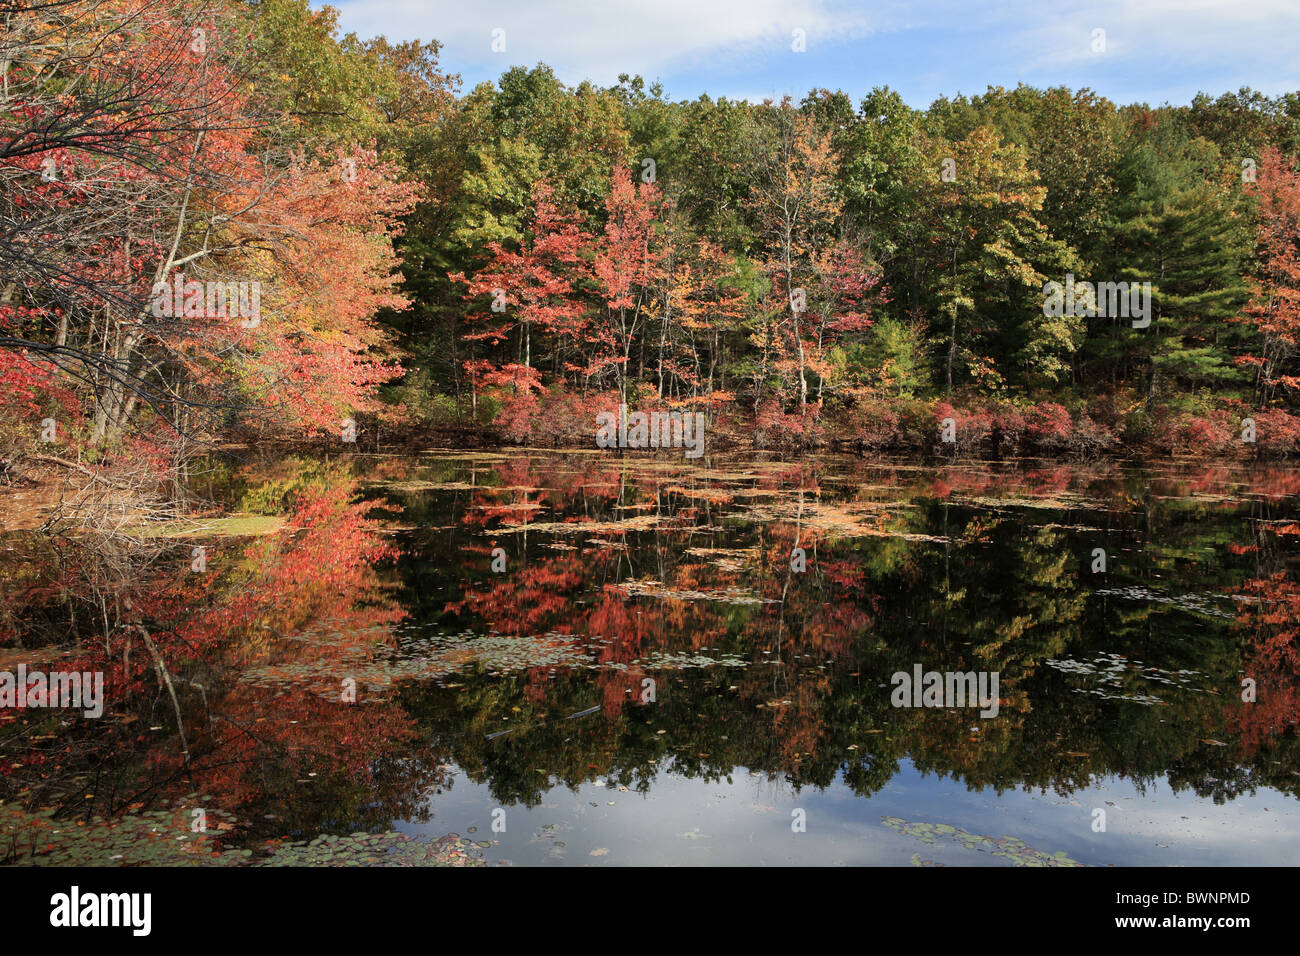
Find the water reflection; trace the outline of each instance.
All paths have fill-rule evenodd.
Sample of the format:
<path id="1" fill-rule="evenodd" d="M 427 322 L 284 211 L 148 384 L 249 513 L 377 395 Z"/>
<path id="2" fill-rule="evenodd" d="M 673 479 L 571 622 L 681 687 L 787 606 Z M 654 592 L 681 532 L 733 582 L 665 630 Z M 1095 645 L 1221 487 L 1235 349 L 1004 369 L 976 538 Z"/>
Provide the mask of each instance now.
<path id="1" fill-rule="evenodd" d="M 1015 465 L 896 466 L 852 460 L 692 462 L 589 454 L 463 454 L 332 463 L 289 461 L 241 469 L 219 489 L 232 512 L 281 520 L 94 536 L 20 532 L 4 535 L 0 665 L 104 671 L 108 712 L 97 721 L 54 710 L 0 711 L 1 815 L 9 861 L 322 862 L 768 862 L 1058 865 L 1151 862 L 1287 862 L 1300 846 L 1296 621 L 1300 620 L 1294 471 Z M 981 720 L 978 710 L 892 707 L 890 675 L 924 670 L 999 673 L 999 716 Z M 143 819 L 166 838 L 120 853 Z M 205 547 L 206 570 L 193 571 L 193 547 Z"/>

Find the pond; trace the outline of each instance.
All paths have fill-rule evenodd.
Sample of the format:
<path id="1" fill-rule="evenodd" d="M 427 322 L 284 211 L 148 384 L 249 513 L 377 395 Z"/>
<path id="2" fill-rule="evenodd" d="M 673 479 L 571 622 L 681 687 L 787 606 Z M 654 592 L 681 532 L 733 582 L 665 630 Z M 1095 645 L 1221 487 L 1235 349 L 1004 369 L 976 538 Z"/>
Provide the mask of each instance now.
<path id="1" fill-rule="evenodd" d="M 223 502 L 226 518 L 80 534 L 13 531 L 3 534 L 0 670 L 102 671 L 106 706 L 100 719 L 56 707 L 0 710 L 0 853 L 8 863 L 443 865 L 815 864 L 928 866 L 1289 865 L 1300 859 L 1300 702 L 1299 473 L 1291 469 L 1119 463 L 901 463 L 850 458 L 674 457 L 606 451 L 437 451 L 417 455 L 247 461 L 196 477 L 196 491 Z"/>

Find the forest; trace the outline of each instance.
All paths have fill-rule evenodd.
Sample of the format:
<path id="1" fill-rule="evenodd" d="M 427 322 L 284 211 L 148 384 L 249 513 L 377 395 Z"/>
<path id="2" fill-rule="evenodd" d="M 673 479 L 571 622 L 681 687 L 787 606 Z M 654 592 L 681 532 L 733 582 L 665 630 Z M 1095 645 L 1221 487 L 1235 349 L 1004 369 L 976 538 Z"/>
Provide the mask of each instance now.
<path id="1" fill-rule="evenodd" d="M 633 865 L 1282 866 L 1300 856 L 1300 517 L 1300 92 L 1211 89 L 1178 103 L 1115 102 L 1086 87 L 955 89 L 922 107 L 864 67 L 854 92 L 816 88 L 760 102 L 697 89 L 669 96 L 660 77 L 617 72 L 575 85 L 567 52 L 486 72 L 461 31 L 415 40 L 347 32 L 352 15 L 309 0 L 0 0 L 0 867 Z M 892 694 L 895 675 L 969 675 L 981 705 Z M 922 31 L 883 38 L 924 58 L 943 44 Z M 377 22 L 409 30 L 408 5 L 371 0 Z M 1226 58 L 1208 33 L 1168 41 L 1197 56 Z M 1171 90 L 1150 59 L 1129 88 Z M 157 909 L 192 925 L 190 895 L 164 905 Z M 88 706 L 68 698 L 69 674 L 95 689 Z M 543 16 L 587 16 L 594 6 L 555 4 Z M 285 902 L 242 881 L 238 898 Z M 790 69 L 826 77 L 813 52 Z M 1268 10 L 1254 27 L 1285 38 Z M 537 12 L 515 5 L 512 32 Z"/>
<path id="2" fill-rule="evenodd" d="M 1282 457 L 1300 452 L 1300 93 L 1206 92 L 1185 105 L 1115 104 L 1087 89 L 990 88 L 913 108 L 886 85 L 856 101 L 844 92 L 813 88 L 800 101 L 668 100 L 659 84 L 623 74 L 616 86 L 564 85 L 547 65 L 513 66 L 470 90 L 441 64 L 441 44 L 344 35 L 336 11 L 290 0 L 9 0 L 0 27 L 0 468 L 135 469 L 145 480 L 182 475 L 190 458 L 223 443 L 467 442 L 594 447 L 597 416 L 620 407 L 706 415 L 709 447 L 964 455 Z"/>

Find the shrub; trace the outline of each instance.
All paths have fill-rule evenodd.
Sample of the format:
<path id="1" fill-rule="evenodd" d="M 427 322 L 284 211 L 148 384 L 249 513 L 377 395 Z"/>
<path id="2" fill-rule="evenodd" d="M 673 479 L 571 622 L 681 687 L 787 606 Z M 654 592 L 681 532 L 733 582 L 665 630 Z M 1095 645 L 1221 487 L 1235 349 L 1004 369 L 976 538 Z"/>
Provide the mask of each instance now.
<path id="1" fill-rule="evenodd" d="M 1240 436 L 1235 423 L 1233 413 L 1226 409 L 1215 409 L 1205 414 L 1185 417 L 1178 421 L 1175 431 L 1174 450 L 1199 457 L 1217 454 L 1235 446 Z"/>
<path id="2" fill-rule="evenodd" d="M 1058 403 L 1048 402 L 1040 402 L 1031 408 L 1027 417 L 1027 431 L 1035 446 L 1044 450 L 1062 450 L 1070 447 L 1074 431 L 1074 424 L 1068 410 Z"/>
<path id="3" fill-rule="evenodd" d="M 531 443 L 546 446 L 568 443 L 589 445 L 593 443 L 596 430 L 595 417 L 601 410 L 616 410 L 619 402 L 616 394 L 595 392 L 585 395 L 569 392 L 560 385 L 536 392 L 521 392 L 515 395 L 503 394 L 501 409 L 494 422 L 506 439 L 517 444 Z"/>
<path id="4" fill-rule="evenodd" d="M 992 412 L 992 438 L 996 451 L 1000 454 L 1014 453 L 1020 446 L 1026 437 L 1028 426 L 1028 420 L 1020 409 L 1009 403 L 993 407 Z"/>
<path id="5" fill-rule="evenodd" d="M 825 433 L 820 421 L 821 406 L 817 404 L 805 405 L 802 415 L 799 411 L 786 412 L 778 401 L 770 400 L 761 406 L 755 423 L 754 440 L 756 447 L 767 448 L 807 448 L 824 441 Z"/>
<path id="6" fill-rule="evenodd" d="M 1283 457 L 1300 452 L 1300 417 L 1292 414 L 1283 409 L 1268 409 L 1254 415 L 1257 435 L 1256 441 L 1259 452 L 1266 455 Z"/>
<path id="7" fill-rule="evenodd" d="M 846 436 L 864 449 L 881 450 L 894 448 L 902 444 L 904 439 L 902 417 L 897 409 L 890 403 L 872 400 L 866 400 L 855 406 L 846 418 Z"/>
<path id="8" fill-rule="evenodd" d="M 950 449 L 954 447 L 941 441 L 943 419 L 952 418 L 955 424 L 955 443 L 956 449 L 968 454 L 976 453 L 992 436 L 994 416 L 988 411 L 978 407 L 967 410 L 956 408 L 946 401 L 941 400 L 933 404 L 932 419 L 932 442 L 945 449 Z"/>
<path id="9" fill-rule="evenodd" d="M 1075 428 L 1071 443 L 1072 450 L 1079 454 L 1089 456 L 1102 454 L 1118 445 L 1119 439 L 1112 427 L 1104 422 L 1100 422 L 1085 414 L 1080 419 Z"/>

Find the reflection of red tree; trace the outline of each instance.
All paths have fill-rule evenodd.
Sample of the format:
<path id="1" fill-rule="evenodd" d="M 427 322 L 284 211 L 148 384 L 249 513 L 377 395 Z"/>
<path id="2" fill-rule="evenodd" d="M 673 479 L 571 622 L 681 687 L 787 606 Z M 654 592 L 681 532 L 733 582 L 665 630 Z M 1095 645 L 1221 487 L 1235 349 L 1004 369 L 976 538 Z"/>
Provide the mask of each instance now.
<path id="1" fill-rule="evenodd" d="M 1229 705 L 1235 717 L 1243 759 L 1249 759 L 1269 740 L 1300 723 L 1300 643 L 1296 640 L 1300 629 L 1300 585 L 1285 571 L 1266 578 L 1250 580 L 1241 590 L 1255 601 L 1244 606 L 1238 621 L 1250 637 L 1243 663 L 1244 676 L 1256 681 L 1256 702 L 1244 703 L 1234 694 Z"/>
<path id="2" fill-rule="evenodd" d="M 450 614 L 473 614 L 499 633 L 514 635 L 530 635 L 552 630 L 567 633 L 572 629 L 570 610 L 584 580 L 584 562 L 580 555 L 569 553 L 525 566 L 508 574 L 498 576 L 484 587 L 475 590 L 465 589 L 460 600 L 448 603 L 444 610 Z"/>
<path id="3" fill-rule="evenodd" d="M 396 757 L 416 735 L 410 717 L 393 701 L 344 704 L 337 698 L 327 699 L 302 688 L 270 688 L 236 684 L 218 702 L 219 717 L 190 744 L 195 757 L 182 769 L 197 791 L 212 796 L 222 807 L 233 809 L 267 794 L 280 794 L 288 781 L 314 774 L 324 778 L 336 776 L 374 787 L 382 782 L 374 773 L 377 761 Z M 156 773 L 166 777 L 179 773 L 183 764 L 175 748 L 153 750 L 149 757 Z"/>
<path id="4" fill-rule="evenodd" d="M 354 486 L 347 484 L 313 492 L 301 498 L 283 533 L 253 541 L 244 548 L 242 562 L 223 575 L 220 552 L 208 554 L 214 574 L 180 574 L 159 580 L 153 589 L 141 589 L 136 602 L 142 620 L 153 622 L 154 638 L 171 664 L 215 650 L 243 656 L 248 660 L 263 660 L 269 635 L 298 633 L 315 622 L 331 622 L 343 638 L 359 644 L 374 644 L 374 629 L 401 620 L 406 613 L 395 606 L 376 602 L 384 590 L 373 564 L 396 556 L 396 549 L 382 537 L 380 524 L 366 514 L 375 507 L 369 503 L 350 503 Z"/>
<path id="5" fill-rule="evenodd" d="M 543 643 L 564 643 L 585 649 L 589 660 L 600 666 L 595 679 L 605 715 L 613 719 L 641 698 L 643 678 L 654 678 L 660 698 L 674 686 L 677 666 L 654 667 L 647 663 L 657 654 L 695 654 L 724 645 L 755 656 L 734 678 L 740 698 L 751 702 L 768 721 L 777 759 L 792 773 L 816 751 L 829 731 L 830 674 L 818 664 L 846 658 L 869 626 L 879 598 L 869 592 L 869 574 L 855 555 L 832 556 L 832 549 L 818 550 L 827 532 L 793 521 L 766 523 L 759 549 L 740 562 L 724 553 L 721 561 L 710 558 L 711 531 L 691 543 L 704 549 L 703 555 L 684 555 L 680 537 L 670 533 L 654 544 L 639 540 L 635 567 L 622 549 L 605 547 L 530 556 L 528 566 L 485 581 L 445 607 L 448 612 L 476 616 L 483 626 Z M 688 514 L 711 523 L 714 509 L 735 497 L 735 487 L 707 477 L 612 467 L 599 475 L 545 461 L 520 471 L 518 459 L 497 466 L 499 479 L 514 493 L 541 488 L 556 511 L 598 524 L 601 539 L 617 541 L 625 535 L 605 523 L 627 515 L 608 506 L 613 502 L 634 506 L 633 513 L 663 513 L 689 525 Z M 795 490 L 816 501 L 820 492 L 816 468 L 794 464 L 755 476 L 754 487 L 787 495 Z M 528 670 L 526 690 L 529 700 L 542 704 L 567 668 L 538 666 Z M 788 573 L 792 547 L 804 547 L 810 557 L 807 574 Z M 467 525 L 482 524 L 482 508 L 463 518 Z M 624 587 L 630 579 L 644 584 L 642 589 Z M 659 560 L 644 564 L 645 554 L 657 555 Z"/>
<path id="6" fill-rule="evenodd" d="M 236 666 L 305 664 L 336 692 L 355 664 L 354 648 L 396 644 L 390 626 L 405 617 L 405 611 L 385 601 L 385 588 L 373 565 L 396 554 L 377 521 L 367 515 L 374 505 L 350 501 L 354 486 L 345 483 L 302 498 L 284 534 L 248 545 L 243 558 L 255 568 L 251 582 L 218 594 L 216 601 L 198 613 L 178 599 L 158 606 L 152 597 L 142 602 L 147 614 L 160 622 L 179 612 L 171 635 L 159 645 L 174 654 L 199 653 L 211 667 L 211 655 Z M 392 703 L 344 704 L 339 696 L 323 698 L 311 680 L 296 686 L 290 678 L 286 685 L 252 688 L 237 683 L 219 702 L 220 719 L 201 743 L 212 747 L 211 757 L 192 763 L 188 773 L 210 783 L 216 796 L 257 794 L 262 761 L 272 757 L 284 762 L 280 772 L 300 774 L 309 766 L 365 781 L 375 761 L 412 733 L 409 718 Z M 276 642 L 267 635 L 304 633 L 321 633 L 321 641 Z M 175 750 L 155 754 L 160 769 L 178 762 Z"/>
<path id="7" fill-rule="evenodd" d="M 248 543 L 239 559 L 232 551 L 209 549 L 209 573 L 189 574 L 189 565 L 133 583 L 122 604 L 130 608 L 127 624 L 62 668 L 105 672 L 105 700 L 116 717 L 98 725 L 92 741 L 98 751 L 150 747 L 146 763 L 154 779 L 143 788 L 162 792 L 181 787 L 209 794 L 221 806 L 232 809 L 268 791 L 270 779 L 278 785 L 312 771 L 370 783 L 374 766 L 413 734 L 410 718 L 394 702 L 343 703 L 342 681 L 362 656 L 396 642 L 390 627 L 406 613 L 391 603 L 375 564 L 396 554 L 377 520 L 367 516 L 374 504 L 352 501 L 353 483 L 304 493 L 283 532 Z M 160 743 L 160 735 L 140 732 L 135 707 L 152 709 L 159 694 L 159 670 L 147 646 L 153 645 L 178 697 L 187 734 L 189 761 L 174 738 Z M 86 755 L 70 747 L 31 752 L 28 763 L 42 763 L 44 774 Z M 241 683 L 238 676 L 250 667 L 280 667 L 285 680 L 265 685 Z M 322 696 L 320 682 L 334 689 L 334 697 Z"/>
<path id="8" fill-rule="evenodd" d="M 1300 471 L 1293 467 L 1269 467 L 1251 469 L 1251 494 L 1263 497 L 1280 499 L 1300 495 Z"/>

